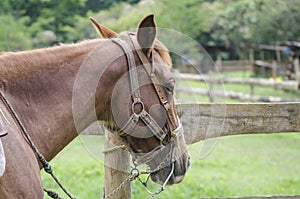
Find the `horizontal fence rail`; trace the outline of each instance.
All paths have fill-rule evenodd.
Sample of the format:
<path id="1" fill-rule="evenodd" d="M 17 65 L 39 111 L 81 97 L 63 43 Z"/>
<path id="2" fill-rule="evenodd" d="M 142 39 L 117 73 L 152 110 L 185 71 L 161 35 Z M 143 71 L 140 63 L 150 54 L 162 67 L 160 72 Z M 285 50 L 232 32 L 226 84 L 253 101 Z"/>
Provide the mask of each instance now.
<path id="1" fill-rule="evenodd" d="M 259 78 L 230 78 L 226 77 L 218 78 L 212 77 L 208 75 L 191 74 L 183 73 L 179 73 L 175 74 L 176 79 L 189 80 L 203 81 L 205 82 L 217 84 L 229 83 L 233 83 L 251 85 L 257 85 L 261 86 L 274 87 L 280 89 L 294 90 L 298 90 L 298 83 L 299 82 L 290 80 L 291 81 L 281 81 L 283 82 Z"/>
<path id="2" fill-rule="evenodd" d="M 266 103 L 258 103 L 252 104 L 177 104 L 177 111 L 184 127 L 186 141 L 189 143 L 194 143 L 205 139 L 223 136 L 245 134 L 260 134 L 273 133 L 296 132 L 300 132 L 300 103 L 274 103 L 270 104 Z"/>
<path id="3" fill-rule="evenodd" d="M 178 93 L 188 93 L 198 95 L 208 96 L 211 98 L 217 98 L 236 99 L 240 101 L 245 101 L 250 102 L 248 101 L 255 102 L 300 102 L 300 98 L 298 99 L 289 99 L 278 97 L 271 96 L 265 97 L 248 94 L 245 94 L 241 92 L 237 92 L 224 90 L 223 91 L 219 90 L 211 90 L 199 88 L 194 88 L 196 89 L 184 87 L 179 87 L 174 90 Z"/>
<path id="4" fill-rule="evenodd" d="M 298 91 L 298 81 L 281 81 L 271 80 L 259 78 L 239 78 L 217 77 L 212 74 L 208 75 L 191 74 L 183 73 L 176 73 L 175 76 L 177 80 L 190 80 L 202 82 L 206 82 L 210 88 L 194 88 L 180 87 L 180 83 L 176 90 L 177 94 L 184 93 L 191 93 L 196 95 L 209 96 L 210 102 L 214 102 L 214 98 L 220 98 L 235 99 L 240 101 L 263 102 L 300 102 L 300 98 L 298 99 L 291 99 L 279 97 L 270 96 L 266 97 L 258 96 L 254 94 L 254 86 L 272 87 L 276 89 L 288 90 L 292 90 L 296 92 Z M 224 84 L 222 83 L 242 84 L 250 86 L 250 94 L 245 94 L 241 92 L 237 92 L 224 90 L 220 90 L 214 89 L 214 84 Z"/>
<path id="5" fill-rule="evenodd" d="M 300 132 L 300 103 L 261 103 L 239 104 L 190 104 L 177 104 L 177 110 L 185 131 L 185 138 L 188 143 L 194 143 L 205 139 L 223 136 L 245 134 L 258 134 L 275 133 L 296 132 Z M 92 135 L 103 135 L 103 129 L 99 128 L 99 124 L 95 123 L 85 130 L 83 134 Z"/>

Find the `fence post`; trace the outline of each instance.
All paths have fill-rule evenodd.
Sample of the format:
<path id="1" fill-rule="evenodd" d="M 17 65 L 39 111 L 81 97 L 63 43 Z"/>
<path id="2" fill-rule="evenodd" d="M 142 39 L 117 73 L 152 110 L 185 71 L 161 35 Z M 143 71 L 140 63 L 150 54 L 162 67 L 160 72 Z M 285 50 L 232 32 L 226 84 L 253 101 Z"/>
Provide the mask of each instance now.
<path id="1" fill-rule="evenodd" d="M 208 82 L 209 80 L 208 85 L 209 85 L 208 94 L 210 102 L 212 103 L 214 102 L 214 98 L 213 87 L 214 83 L 215 79 L 214 81 L 213 71 L 209 70 L 211 71 L 208 71 L 209 78 Z"/>
<path id="2" fill-rule="evenodd" d="M 222 59 L 221 54 L 218 50 L 217 55 L 216 65 L 219 71 L 223 71 L 222 68 Z"/>
<path id="3" fill-rule="evenodd" d="M 274 80 L 277 78 L 277 72 L 278 66 L 277 68 L 277 63 L 274 59 L 272 62 L 272 76 Z"/>
<path id="4" fill-rule="evenodd" d="M 254 85 L 251 81 L 250 86 L 250 92 L 251 102 L 254 102 Z"/>
<path id="5" fill-rule="evenodd" d="M 104 177 L 105 177 L 104 184 L 105 182 L 104 188 L 104 192 L 105 196 L 107 196 L 111 193 L 128 177 L 130 170 L 130 157 L 128 152 L 124 150 L 119 148 L 119 149 L 114 149 L 115 146 L 117 146 L 111 140 L 115 139 L 114 135 L 106 130 L 105 131 L 105 151 L 106 149 L 104 161 L 105 165 L 104 168 L 105 172 Z M 127 181 L 119 190 L 109 197 L 111 199 L 130 199 L 131 197 L 131 190 L 130 181 Z M 113 149 L 115 150 L 109 150 Z"/>
<path id="6" fill-rule="evenodd" d="M 250 48 L 249 55 L 249 60 L 252 67 L 251 72 L 252 73 L 251 76 L 252 78 L 255 74 L 255 70 L 254 69 L 255 65 L 254 60 L 254 49 L 252 48 Z"/>
<path id="7" fill-rule="evenodd" d="M 279 48 L 278 50 L 278 45 L 276 48 L 276 59 L 278 64 L 281 64 L 281 56 Z"/>
<path id="8" fill-rule="evenodd" d="M 293 65 L 294 63 L 295 72 L 295 78 L 298 83 L 298 90 L 300 90 L 300 71 L 299 64 L 299 60 L 298 56 L 295 56 L 294 61 Z"/>

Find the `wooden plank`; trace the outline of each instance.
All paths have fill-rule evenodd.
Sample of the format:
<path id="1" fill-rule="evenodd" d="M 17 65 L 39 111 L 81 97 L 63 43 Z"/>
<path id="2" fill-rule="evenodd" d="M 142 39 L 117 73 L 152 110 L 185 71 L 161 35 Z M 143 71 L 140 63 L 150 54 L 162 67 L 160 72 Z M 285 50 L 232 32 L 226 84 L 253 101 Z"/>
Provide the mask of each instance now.
<path id="1" fill-rule="evenodd" d="M 222 66 L 226 67 L 227 66 L 233 66 L 237 67 L 242 66 L 249 65 L 251 64 L 249 60 L 222 60 Z"/>
<path id="2" fill-rule="evenodd" d="M 119 198 L 130 199 L 131 197 L 131 190 L 130 181 L 126 181 L 129 175 L 130 169 L 130 157 L 128 152 L 122 149 L 115 149 L 116 145 L 111 141 L 115 139 L 113 134 L 107 131 L 105 134 L 105 148 L 107 151 L 105 154 L 105 169 L 104 167 L 105 173 L 105 183 L 104 192 L 105 196 L 102 198 L 119 199 Z M 123 183 L 124 181 L 124 186 L 119 186 Z"/>
<path id="3" fill-rule="evenodd" d="M 187 143 L 194 143 L 205 139 L 231 135 L 248 134 L 276 133 L 291 132 L 300 132 L 300 103 L 279 103 L 265 104 L 260 104 L 177 104 L 177 110 L 185 131 L 185 136 Z"/>
<path id="4" fill-rule="evenodd" d="M 245 101 L 250 102 L 248 101 L 255 102 L 300 102 L 300 98 L 298 99 L 287 99 L 279 97 L 269 96 L 268 97 L 256 96 L 254 94 L 253 87 L 251 84 L 251 93 L 249 94 L 245 94 L 241 92 L 237 92 L 224 90 L 219 90 L 203 89 L 199 88 L 195 89 L 189 88 L 176 88 L 175 92 L 177 93 L 181 93 L 181 92 L 185 93 L 189 93 L 193 94 L 198 95 L 208 96 L 210 100 L 212 103 L 211 99 L 216 98 L 236 99 L 240 101 Z M 210 88 L 212 88 L 211 85 Z"/>
<path id="5" fill-rule="evenodd" d="M 272 65 L 270 63 L 260 60 L 256 60 L 254 63 L 256 66 L 268 68 L 272 68 Z"/>
<path id="6" fill-rule="evenodd" d="M 219 78 L 211 78 L 207 75 L 191 74 L 183 73 L 179 73 L 181 74 L 175 74 L 176 79 L 202 81 L 208 82 L 212 82 L 217 84 L 230 83 L 244 84 L 253 85 L 267 86 L 274 87 L 280 89 L 285 89 L 298 90 L 298 82 L 296 81 L 284 81 L 280 82 L 272 80 L 265 79 L 259 78 L 225 78 L 227 77 Z"/>
<path id="7" fill-rule="evenodd" d="M 300 132 L 300 103 L 251 103 L 247 104 L 177 104 L 177 111 L 185 129 L 186 139 L 189 143 L 194 142 L 208 138 L 229 135 L 248 134 L 271 133 L 296 132 Z M 104 135 L 102 130 L 96 122 L 91 130 L 86 132 L 87 135 Z M 209 135 L 207 133 L 209 128 Z"/>
<path id="8" fill-rule="evenodd" d="M 232 66 L 228 65 L 224 66 L 222 64 L 222 68 L 219 68 L 219 72 L 226 73 L 226 72 L 239 71 L 248 71 L 252 69 L 252 66 L 250 65 Z"/>
<path id="9" fill-rule="evenodd" d="M 243 43 L 239 45 L 240 48 L 249 49 L 264 50 L 268 50 L 273 51 L 277 50 L 284 51 L 286 50 L 286 47 L 284 46 L 274 46 L 270 45 L 258 44 L 243 44 Z"/>
<path id="10" fill-rule="evenodd" d="M 295 70 L 296 80 L 298 83 L 298 88 L 300 91 L 300 73 L 299 62 L 299 58 L 297 57 L 298 58 L 294 58 L 294 68 Z"/>

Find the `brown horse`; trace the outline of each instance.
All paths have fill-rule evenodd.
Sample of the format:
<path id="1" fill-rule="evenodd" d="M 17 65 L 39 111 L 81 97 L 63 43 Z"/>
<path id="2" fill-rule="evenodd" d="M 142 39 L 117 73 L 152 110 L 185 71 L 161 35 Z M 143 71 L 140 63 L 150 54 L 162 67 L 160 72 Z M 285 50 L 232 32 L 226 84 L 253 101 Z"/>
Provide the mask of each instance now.
<path id="1" fill-rule="evenodd" d="M 173 97 L 174 79 L 170 71 L 171 61 L 167 50 L 162 43 L 156 39 L 156 26 L 152 15 L 148 15 L 140 23 L 136 33 L 124 33 L 118 34 L 93 20 L 94 24 L 104 38 L 84 41 L 77 44 L 61 45 L 49 48 L 18 52 L 6 52 L 0 55 L 0 90 L 12 106 L 20 120 L 27 130 L 34 144 L 49 162 L 52 159 L 82 131 L 96 120 L 104 121 L 107 127 L 112 131 L 116 131 L 119 138 L 133 155 L 135 164 L 147 163 L 151 170 L 151 179 L 158 183 L 174 184 L 181 181 L 189 166 L 189 154 L 183 136 L 181 125 L 176 113 Z M 41 164 L 37 160 L 36 156 L 4 100 L 0 100 L 0 109 L 3 113 L 0 118 L 8 133 L 6 136 L 1 137 L 6 159 L 6 169 L 0 179 L 0 199 L 15 198 L 43 198 L 43 188 L 40 175 Z M 137 66 L 130 73 L 128 67 L 133 64 Z M 89 88 L 92 84 L 96 84 L 94 90 Z M 89 84 L 90 80 L 95 82 Z"/>

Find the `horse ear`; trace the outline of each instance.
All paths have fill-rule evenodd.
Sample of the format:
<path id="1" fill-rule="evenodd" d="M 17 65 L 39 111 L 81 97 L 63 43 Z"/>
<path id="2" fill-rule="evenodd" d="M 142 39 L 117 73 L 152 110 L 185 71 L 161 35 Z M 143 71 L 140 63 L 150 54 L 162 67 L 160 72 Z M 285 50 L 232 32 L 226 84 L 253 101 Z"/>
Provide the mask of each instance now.
<path id="1" fill-rule="evenodd" d="M 137 34 L 137 40 L 144 53 L 148 58 L 149 56 L 150 49 L 153 48 L 154 41 L 157 33 L 156 24 L 154 20 L 154 16 L 155 15 L 151 14 L 142 19 L 138 27 Z"/>
<path id="2" fill-rule="evenodd" d="M 118 36 L 118 34 L 113 31 L 105 26 L 97 22 L 94 18 L 91 17 L 89 18 L 96 28 L 100 33 L 101 34 L 103 38 L 114 38 Z"/>

